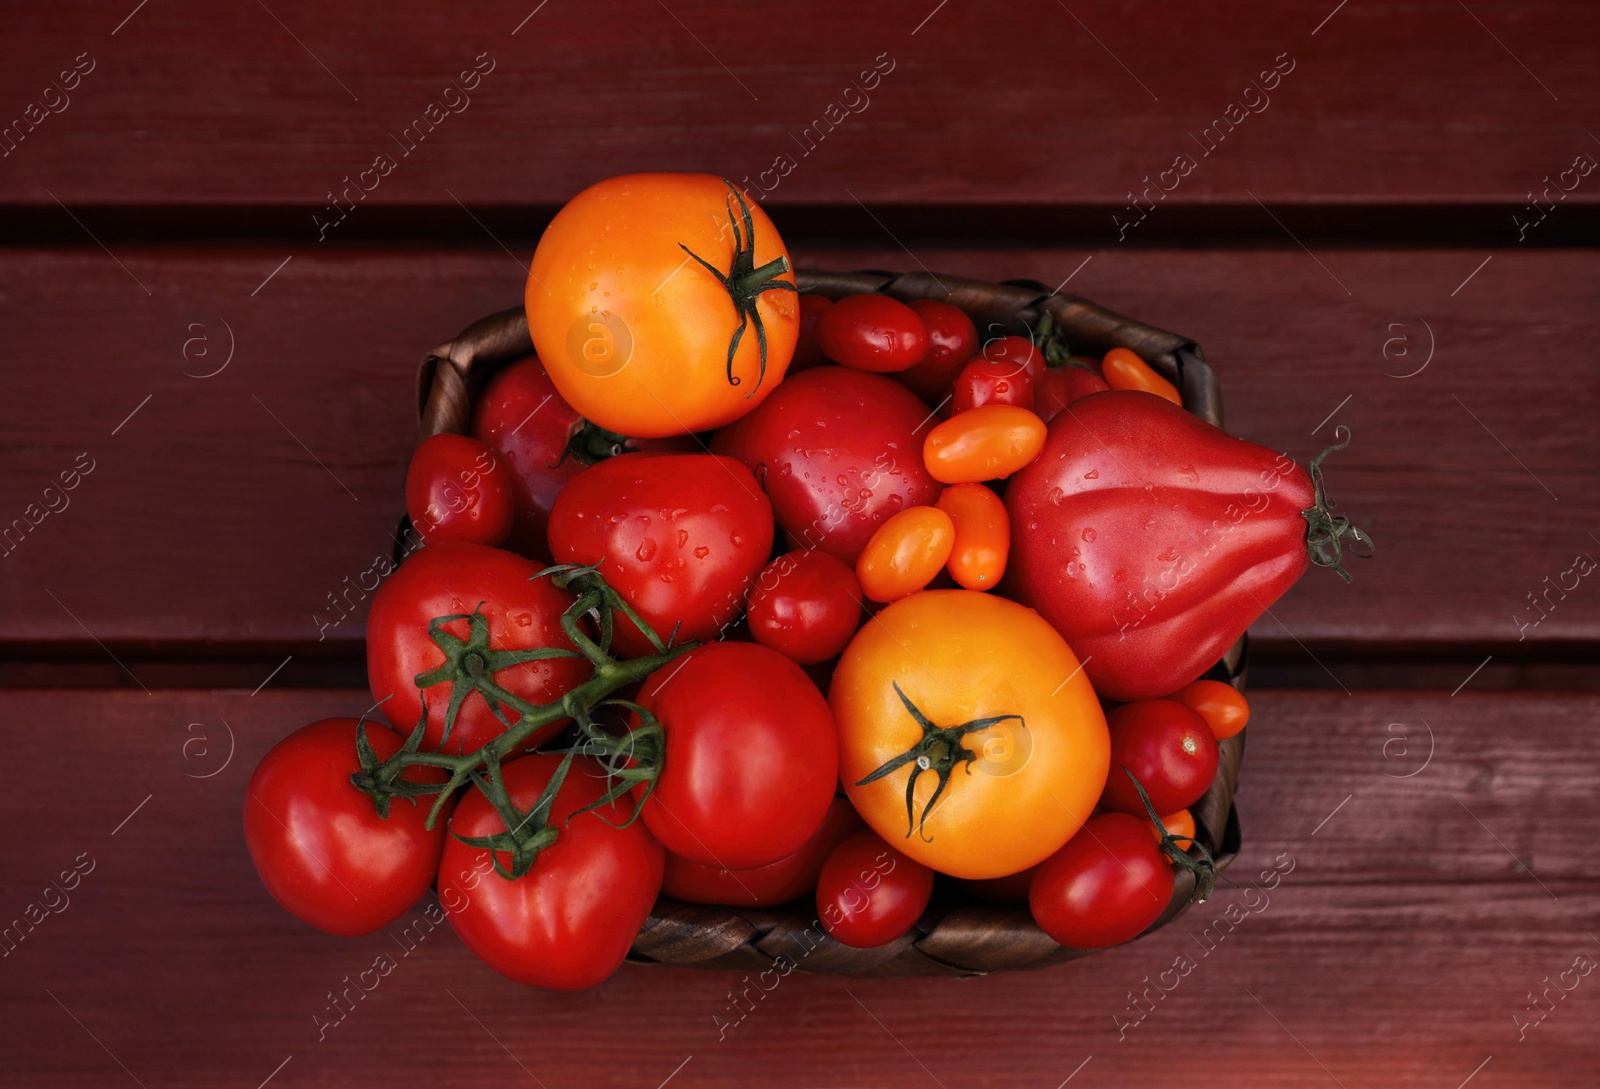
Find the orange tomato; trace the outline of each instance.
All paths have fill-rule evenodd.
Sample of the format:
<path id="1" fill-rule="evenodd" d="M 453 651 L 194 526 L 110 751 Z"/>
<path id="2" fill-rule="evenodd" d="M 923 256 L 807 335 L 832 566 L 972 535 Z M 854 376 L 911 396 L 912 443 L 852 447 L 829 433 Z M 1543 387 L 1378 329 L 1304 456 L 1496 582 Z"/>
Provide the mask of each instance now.
<path id="1" fill-rule="evenodd" d="M 1247 725 L 1250 714 L 1249 706 L 1243 694 L 1231 685 L 1216 680 L 1197 680 L 1168 697 L 1196 711 L 1205 721 L 1218 741 L 1237 735 Z"/>
<path id="2" fill-rule="evenodd" d="M 1174 838 L 1180 848 L 1186 849 L 1193 843 L 1196 830 L 1195 820 L 1187 808 L 1172 814 L 1161 817 L 1161 824 L 1168 834 Z M 1144 823 L 1157 843 L 1162 842 L 1162 835 L 1155 823 L 1145 819 Z"/>
<path id="3" fill-rule="evenodd" d="M 997 585 L 1004 573 L 1010 545 L 1009 517 L 1003 502 L 997 494 L 982 483 L 952 484 L 944 489 L 936 506 L 949 515 L 954 527 L 954 542 L 947 564 L 948 570 L 958 584 L 969 590 L 990 590 Z"/>
<path id="4" fill-rule="evenodd" d="M 1112 389 L 1125 390 L 1137 390 L 1152 393 L 1182 407 L 1182 399 L 1176 387 L 1147 364 L 1135 353 L 1127 348 L 1112 348 L 1102 360 L 1101 369 L 1104 380 Z"/>
<path id="5" fill-rule="evenodd" d="M 915 506 L 900 511 L 877 527 L 857 561 L 856 573 L 864 594 L 874 602 L 891 602 L 921 589 L 935 577 L 950 557 L 956 534 L 951 516 L 939 507 Z"/>
<path id="6" fill-rule="evenodd" d="M 1043 447 L 1047 428 L 1035 413 L 1016 406 L 991 404 L 966 410 L 930 430 L 924 441 L 924 462 L 931 476 L 943 483 L 973 483 L 1007 477 L 1033 461 Z"/>
<path id="7" fill-rule="evenodd" d="M 580 193 L 557 214 L 543 234 L 531 263 L 525 298 L 530 332 L 537 352 L 557 390 L 583 417 L 607 430 L 634 437 L 661 437 L 702 431 L 732 422 L 759 404 L 783 378 L 798 338 L 799 305 L 788 256 L 778 233 L 761 207 L 724 179 L 702 174 L 638 174 L 607 179 Z"/>
<path id="8" fill-rule="evenodd" d="M 832 678 L 829 697 L 839 732 L 841 774 L 850 800 L 872 829 L 911 858 L 941 872 L 964 879 L 986 879 L 1017 873 L 1050 857 L 1084 825 L 1105 786 L 1110 760 L 1110 739 L 1100 703 L 1072 651 L 1051 626 L 1030 609 L 999 596 L 965 590 L 929 590 L 909 595 L 887 606 L 860 630 L 846 649 Z"/>

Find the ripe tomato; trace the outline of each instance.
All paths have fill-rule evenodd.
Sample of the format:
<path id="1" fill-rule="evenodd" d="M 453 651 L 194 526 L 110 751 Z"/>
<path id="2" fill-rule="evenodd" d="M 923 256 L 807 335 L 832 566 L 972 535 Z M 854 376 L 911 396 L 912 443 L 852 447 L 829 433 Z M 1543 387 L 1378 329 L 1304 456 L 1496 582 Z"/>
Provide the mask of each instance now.
<path id="1" fill-rule="evenodd" d="M 482 837 L 505 831 L 505 823 L 480 791 L 469 791 L 455 812 L 438 874 L 439 898 L 453 929 L 468 947 L 489 966 L 520 983 L 570 991 L 595 985 L 610 976 L 625 958 L 661 887 L 665 853 L 641 821 L 622 828 L 633 812 L 627 797 L 574 817 L 575 813 L 605 796 L 605 774 L 598 764 L 578 757 L 557 792 L 545 825 L 558 833 L 553 843 L 540 851 L 529 873 L 510 881 L 495 872 L 491 850 L 462 843 L 457 837 Z M 532 808 L 562 760 L 557 755 L 532 754 L 502 766 L 507 795 L 520 813 Z M 501 864 L 510 867 L 510 853 L 500 852 Z"/>
<path id="2" fill-rule="evenodd" d="M 1244 729 L 1249 720 L 1250 710 L 1244 695 L 1231 685 L 1216 680 L 1198 680 L 1173 693 L 1169 698 L 1190 708 L 1203 718 L 1218 741 L 1234 736 Z"/>
<path id="3" fill-rule="evenodd" d="M 869 293 L 847 296 L 838 300 L 820 316 L 817 328 L 818 342 L 824 354 L 836 363 L 859 370 L 879 372 L 903 371 L 918 363 L 928 352 L 927 330 L 918 314 L 904 303 L 881 294 Z"/>
<path id="4" fill-rule="evenodd" d="M 1069 405 L 1093 393 L 1111 389 L 1098 374 L 1086 366 L 1067 364 L 1060 366 L 1048 366 L 1040 374 L 1035 384 L 1033 409 L 1047 424 Z"/>
<path id="5" fill-rule="evenodd" d="M 847 946 L 869 948 L 885 945 L 903 935 L 920 917 L 930 902 L 934 881 L 933 871 L 887 844 L 869 828 L 853 834 L 834 848 L 823 865 L 817 883 L 817 908 L 819 920 L 834 939 Z"/>
<path id="6" fill-rule="evenodd" d="M 915 395 L 889 378 L 840 367 L 819 367 L 791 377 L 750 415 L 716 434 L 711 449 L 741 459 L 760 479 L 792 547 L 821 549 L 852 565 L 878 524 L 903 507 L 934 502 L 940 489 L 923 464 L 918 430 L 932 421 L 928 409 Z"/>
<path id="7" fill-rule="evenodd" d="M 1204 720 L 1195 712 L 1180 703 L 1165 699 L 1137 701 L 1116 707 L 1108 716 L 1111 744 L 1111 767 L 1103 801 L 1108 808 L 1138 816 L 1147 816 L 1147 810 L 1127 772 L 1131 773 L 1146 790 L 1157 813 L 1172 813 L 1196 803 L 1205 793 L 1218 772 L 1219 756 L 1216 740 Z"/>
<path id="8" fill-rule="evenodd" d="M 1196 831 L 1195 821 L 1190 810 L 1186 808 L 1174 813 L 1162 816 L 1160 828 L 1146 817 L 1143 822 L 1146 826 L 1154 841 L 1159 844 L 1163 841 L 1162 831 L 1176 840 L 1179 848 L 1186 850 L 1193 844 Z"/>
<path id="9" fill-rule="evenodd" d="M 1042 455 L 1013 478 L 1004 492 L 1014 531 L 1006 591 L 1041 612 L 1084 657 L 1093 685 L 1110 700 L 1164 697 L 1199 677 L 1315 562 L 1339 570 L 1340 542 L 1371 544 L 1366 535 L 1326 510 L 1324 491 L 1289 457 L 1233 437 L 1158 397 L 1117 390 L 1085 398 L 1053 421 Z"/>
<path id="10" fill-rule="evenodd" d="M 979 359 L 966 364 L 956 377 L 951 388 L 950 416 L 978 406 L 992 404 L 1010 405 L 1029 410 L 1034 408 L 1033 380 L 1025 369 L 1015 361 Z"/>
<path id="11" fill-rule="evenodd" d="M 940 424 L 928 432 L 923 445 L 924 462 L 934 479 L 947 483 L 971 483 L 1005 478 L 1026 466 L 1035 459 L 1044 445 L 1047 430 L 1040 418 L 1029 410 L 1007 405 L 994 404 L 968 410 Z"/>
<path id="12" fill-rule="evenodd" d="M 752 637 L 759 643 L 778 651 L 801 665 L 812 665 L 838 656 L 859 627 L 862 613 L 861 588 L 853 571 L 837 558 L 819 551 L 797 550 L 778 557 L 759 574 L 749 597 L 747 620 Z"/>
<path id="13" fill-rule="evenodd" d="M 440 542 L 415 552 L 383 583 L 373 597 L 367 623 L 367 666 L 371 691 L 390 723 L 408 735 L 421 718 L 425 697 L 429 720 L 422 747 L 428 750 L 440 746 L 453 685 L 444 682 L 419 691 L 414 680 L 446 663 L 446 655 L 429 635 L 429 623 L 436 617 L 470 613 L 481 604 L 488 625 L 489 647 L 498 652 L 545 647 L 575 649 L 559 622 L 562 614 L 576 599 L 546 578 L 535 579 L 539 566 L 513 553 L 465 542 Z M 499 686 L 530 702 L 547 704 L 588 678 L 591 666 L 582 658 L 554 658 L 511 665 L 497 672 Z M 493 740 L 507 727 L 479 694 L 472 694 L 462 703 L 446 746 L 449 752 L 470 752 Z M 442 629 L 464 641 L 470 636 L 469 620 L 456 620 Z M 561 730 L 559 721 L 534 734 L 527 743 L 531 748 Z M 512 710 L 506 716 L 514 723 L 520 716 Z"/>
<path id="14" fill-rule="evenodd" d="M 840 735 L 841 770 L 847 794 L 873 830 L 921 863 L 953 876 L 978 879 L 1009 875 L 1038 863 L 1065 843 L 1088 817 L 1103 788 L 1109 763 L 1109 741 L 1099 701 L 1068 645 L 1036 613 L 1001 597 L 964 590 L 932 590 L 910 595 L 886 607 L 858 633 L 840 660 L 829 692 Z M 918 755 L 928 757 L 927 769 L 916 763 Z M 908 779 L 915 780 L 908 805 Z"/>
<path id="15" fill-rule="evenodd" d="M 698 442 L 690 436 L 642 440 L 606 432 L 589 424 L 562 398 L 537 358 L 529 357 L 504 366 L 492 376 L 474 405 L 471 434 L 492 449 L 502 464 L 509 466 L 515 512 L 508 548 L 530 558 L 543 559 L 549 556 L 547 533 L 549 511 L 565 484 L 590 464 L 619 452 L 638 450 L 699 450 Z"/>
<path id="16" fill-rule="evenodd" d="M 461 435 L 439 434 L 427 438 L 414 452 L 409 463 L 404 488 L 407 513 L 412 524 L 424 541 L 460 540 L 485 545 L 499 545 L 507 539 L 512 527 L 514 503 L 510 470 L 503 466 L 484 443 Z"/>
<path id="17" fill-rule="evenodd" d="M 1029 337 L 1009 335 L 985 344 L 981 353 L 982 358 L 989 361 L 1010 363 L 1026 371 L 1031 379 L 1037 380 L 1046 365 L 1046 359 Z"/>
<path id="18" fill-rule="evenodd" d="M 766 212 L 725 179 L 703 174 L 638 174 L 610 178 L 586 189 L 564 207 L 545 230 L 533 258 L 526 290 L 526 307 L 533 342 L 558 390 L 579 413 L 603 428 L 626 435 L 657 437 L 712 429 L 739 418 L 764 399 L 781 382 L 797 341 L 799 307 L 787 253 Z"/>
<path id="19" fill-rule="evenodd" d="M 971 318 L 963 311 L 949 304 L 929 299 L 917 299 L 908 304 L 922 320 L 927 331 L 928 351 L 924 358 L 911 367 L 894 375 L 895 379 L 932 405 L 940 401 L 961 369 L 977 353 L 978 335 Z"/>
<path id="20" fill-rule="evenodd" d="M 828 362 L 817 339 L 817 326 L 822 314 L 832 307 L 833 301 L 825 296 L 813 294 L 802 294 L 798 301 L 799 313 L 797 343 L 787 374 L 792 374 L 807 368 L 823 365 Z"/>
<path id="21" fill-rule="evenodd" d="M 1182 408 L 1181 396 L 1173 384 L 1160 375 L 1131 350 L 1124 348 L 1113 348 L 1103 358 L 1101 368 L 1104 379 L 1111 388 L 1123 390 L 1136 390 L 1152 393 Z"/>
<path id="22" fill-rule="evenodd" d="M 613 457 L 582 472 L 559 496 L 551 512 L 549 535 L 552 553 L 558 563 L 600 564 L 603 577 L 665 642 L 678 625 L 677 641 L 710 639 L 743 612 L 746 593 L 770 555 L 774 532 L 771 504 L 747 468 L 733 459 L 709 454 L 638 454 Z M 652 647 L 630 620 L 618 615 L 614 643 L 621 655 L 632 657 L 651 653 Z"/>
<path id="23" fill-rule="evenodd" d="M 836 797 L 832 801 L 820 827 L 797 851 L 774 862 L 753 869 L 733 870 L 703 864 L 668 854 L 662 888 L 663 895 L 685 902 L 743 907 L 770 906 L 786 903 L 814 890 L 825 859 L 839 842 L 864 826 L 847 799 Z"/>
<path id="24" fill-rule="evenodd" d="M 738 870 L 764 866 L 796 851 L 818 830 L 834 794 L 838 771 L 838 741 L 827 703 L 800 667 L 774 650 L 752 643 L 721 642 L 696 648 L 648 678 L 636 702 L 657 716 L 665 735 L 665 764 L 653 792 L 643 804 L 642 818 L 670 852 L 693 861 Z"/>
<path id="25" fill-rule="evenodd" d="M 1035 921 L 1054 941 L 1075 949 L 1098 949 L 1133 940 L 1158 919 L 1170 902 L 1175 884 L 1171 866 L 1140 820 L 1123 813 L 1106 813 L 1090 820 L 1080 833 L 1039 867 L 1030 890 L 1030 908 Z"/>
<path id="26" fill-rule="evenodd" d="M 886 602 L 899 599 L 928 585 L 949 560 L 954 541 L 954 527 L 950 515 L 937 507 L 917 506 L 900 511 L 878 527 L 857 560 L 856 574 L 864 594 L 873 601 Z"/>
<path id="27" fill-rule="evenodd" d="M 378 816 L 373 799 L 352 785 L 351 776 L 361 769 L 356 742 L 357 719 L 331 717 L 301 728 L 272 747 L 253 772 L 245 796 L 243 818 L 246 848 L 272 898 L 295 917 L 329 933 L 347 936 L 365 935 L 396 920 L 417 901 L 433 881 L 444 843 L 445 823 L 442 819 L 431 832 L 423 827 L 433 799 L 391 799 L 388 819 Z M 402 739 L 388 728 L 368 723 L 368 740 L 378 760 L 386 760 L 402 747 Z M 412 782 L 439 781 L 440 774 L 414 766 L 403 777 Z"/>
<path id="28" fill-rule="evenodd" d="M 954 531 L 953 545 L 947 564 L 949 572 L 958 584 L 969 590 L 989 590 L 998 585 L 1004 573 L 1010 546 L 1010 527 L 1008 514 L 1000 497 L 985 485 L 974 483 L 949 485 L 941 494 L 937 506 L 951 518 Z"/>

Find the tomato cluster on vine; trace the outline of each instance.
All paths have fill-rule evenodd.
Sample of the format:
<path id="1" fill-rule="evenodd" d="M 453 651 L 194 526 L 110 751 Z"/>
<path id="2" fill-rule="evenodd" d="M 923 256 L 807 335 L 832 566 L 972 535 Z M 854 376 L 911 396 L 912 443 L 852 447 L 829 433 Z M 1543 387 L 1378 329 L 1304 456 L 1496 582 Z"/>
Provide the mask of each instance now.
<path id="1" fill-rule="evenodd" d="M 557 214 L 533 257 L 526 297 L 532 352 L 498 370 L 477 393 L 468 434 L 434 434 L 415 449 L 403 489 L 410 525 L 423 543 L 374 594 L 367 627 L 368 714 L 314 722 L 281 741 L 257 766 L 243 806 L 247 846 L 269 893 L 292 914 L 332 934 L 363 934 L 392 923 L 432 887 L 461 941 L 504 975 L 544 988 L 590 987 L 618 969 L 659 898 L 744 909 L 812 900 L 818 924 L 843 945 L 871 947 L 912 940 L 936 903 L 974 894 L 1027 903 L 1037 925 L 1058 942 L 1084 949 L 1130 941 L 1174 907 L 1174 867 L 1194 872 L 1203 897 L 1216 873 L 1205 847 L 1219 831 L 1203 803 L 1249 710 L 1236 688 L 1201 675 L 1311 563 L 1342 570 L 1341 549 L 1371 541 L 1328 508 L 1318 458 L 1306 469 L 1189 416 L 1175 385 L 1125 346 L 1068 343 L 1046 308 L 1028 325 L 979 331 L 967 313 L 943 300 L 801 294 L 777 229 L 735 186 L 707 175 L 634 175 L 594 185 Z"/>

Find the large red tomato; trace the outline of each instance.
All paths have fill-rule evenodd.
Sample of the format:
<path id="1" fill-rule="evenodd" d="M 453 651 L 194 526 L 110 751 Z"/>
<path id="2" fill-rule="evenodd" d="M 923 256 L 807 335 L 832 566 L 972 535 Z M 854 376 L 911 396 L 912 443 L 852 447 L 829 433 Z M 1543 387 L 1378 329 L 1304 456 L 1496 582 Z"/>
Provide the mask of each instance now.
<path id="1" fill-rule="evenodd" d="M 440 542 L 414 553 L 386 580 L 373 597 L 367 625 L 367 662 L 370 687 L 386 718 L 401 732 L 409 734 L 421 717 L 424 697 L 414 681 L 445 663 L 447 657 L 429 634 L 429 623 L 436 617 L 471 613 L 481 604 L 487 623 L 489 649 L 499 651 L 550 648 L 575 649 L 560 624 L 560 616 L 576 599 L 546 578 L 533 578 L 541 568 L 528 560 L 506 551 L 464 542 Z M 582 658 L 553 658 L 511 665 L 497 672 L 499 686 L 536 705 L 554 701 L 588 677 L 591 667 Z M 507 728 L 481 695 L 467 695 L 445 746 L 449 752 L 470 752 L 488 743 Z M 423 748 L 440 746 L 453 685 L 441 682 L 426 689 L 428 722 Z M 456 620 L 443 628 L 463 641 L 470 637 L 469 620 Z M 561 721 L 536 732 L 526 743 L 534 746 L 560 730 Z M 520 717 L 516 711 L 504 712 L 511 723 Z"/>
<path id="2" fill-rule="evenodd" d="M 664 895 L 684 902 L 736 906 L 770 906 L 788 902 L 815 889 L 824 861 L 837 844 L 864 825 L 847 799 L 837 796 L 832 802 L 821 826 L 798 850 L 765 866 L 736 870 L 696 862 L 668 854 L 662 890 Z"/>
<path id="3" fill-rule="evenodd" d="M 940 489 L 922 462 L 923 436 L 934 418 L 926 406 L 905 387 L 882 375 L 831 366 L 809 369 L 785 381 L 752 413 L 716 434 L 712 449 L 738 458 L 755 472 L 772 501 L 778 522 L 794 548 L 817 548 L 853 565 L 877 526 L 902 508 L 935 502 Z"/>
<path id="4" fill-rule="evenodd" d="M 711 639 L 743 612 L 746 592 L 770 555 L 774 532 L 771 504 L 748 469 L 734 459 L 708 454 L 640 454 L 623 455 L 597 464 L 571 481 L 552 508 L 549 535 L 553 554 L 558 563 L 598 564 L 602 576 L 664 641 L 678 625 L 677 641 Z M 653 649 L 631 621 L 619 616 L 614 645 L 624 656 L 642 656 Z"/>
<path id="5" fill-rule="evenodd" d="M 299 729 L 272 748 L 253 772 L 245 797 L 243 818 L 246 846 L 263 882 L 276 902 L 298 918 L 329 933 L 348 936 L 367 934 L 394 921 L 415 904 L 434 879 L 444 841 L 445 820 L 438 821 L 431 832 L 424 827 L 433 799 L 391 800 L 388 819 L 378 816 L 373 799 L 353 786 L 350 777 L 361 768 L 356 741 L 357 719 L 330 717 Z M 402 739 L 388 728 L 368 723 L 368 739 L 377 760 L 386 760 L 401 748 Z M 439 775 L 419 767 L 407 770 L 405 780 L 422 783 Z"/>
<path id="6" fill-rule="evenodd" d="M 838 772 L 838 740 L 828 705 L 803 669 L 778 652 L 754 643 L 720 642 L 697 648 L 652 674 L 637 701 L 658 718 L 665 735 L 665 765 L 641 815 L 670 852 L 699 863 L 737 870 L 767 865 L 799 849 L 818 829 L 834 796 Z"/>
<path id="7" fill-rule="evenodd" d="M 510 881 L 495 871 L 490 849 L 468 845 L 454 837 L 477 838 L 504 832 L 505 824 L 481 792 L 474 790 L 463 798 L 450 825 L 451 835 L 439 867 L 439 897 L 454 930 L 474 953 L 499 972 L 524 984 L 567 990 L 586 988 L 604 980 L 620 966 L 659 892 L 665 852 L 640 821 L 622 828 L 632 814 L 632 801 L 625 797 L 580 815 L 573 815 L 605 795 L 604 769 L 582 757 L 575 761 L 558 791 L 544 824 L 558 833 L 553 843 L 541 850 L 528 873 Z M 532 808 L 559 765 L 561 757 L 535 753 L 503 766 L 504 783 L 512 804 L 523 814 Z M 499 861 L 509 869 L 510 855 L 502 851 Z"/>
<path id="8" fill-rule="evenodd" d="M 1338 569 L 1341 544 L 1371 544 L 1346 518 L 1332 516 L 1309 472 L 1284 455 L 1236 438 L 1145 391 L 1115 390 L 1086 397 L 1053 419 L 1041 454 L 1012 478 L 1004 495 L 1012 526 L 1012 552 L 1004 586 L 1050 621 L 1080 655 L 1098 693 L 1115 700 L 1158 698 L 1174 692 L 1198 677 L 1315 562 Z"/>

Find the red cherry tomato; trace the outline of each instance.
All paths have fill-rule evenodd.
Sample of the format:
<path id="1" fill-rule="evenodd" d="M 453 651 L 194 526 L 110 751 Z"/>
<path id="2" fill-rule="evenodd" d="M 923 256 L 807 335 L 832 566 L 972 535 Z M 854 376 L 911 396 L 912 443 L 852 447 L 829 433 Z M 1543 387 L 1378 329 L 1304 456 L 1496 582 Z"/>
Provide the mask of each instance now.
<path id="1" fill-rule="evenodd" d="M 839 844 L 824 862 L 817 884 L 817 907 L 819 920 L 832 936 L 842 944 L 859 948 L 873 948 L 893 941 L 905 933 L 926 910 L 932 895 L 934 877 L 933 870 L 908 858 L 869 829 L 858 832 Z"/>
<path id="2" fill-rule="evenodd" d="M 1064 847 L 1040 865 L 1031 886 L 1029 900 L 1032 915 L 1041 928 L 1056 942 L 1075 949 L 1096 949 L 1127 942 L 1145 931 L 1168 907 L 1176 883 L 1169 862 L 1149 834 L 1143 822 L 1124 813 L 1109 813 L 1094 817 Z"/>
<path id="3" fill-rule="evenodd" d="M 946 303 L 928 299 L 913 300 L 909 305 L 923 321 L 928 333 L 928 351 L 921 361 L 909 368 L 895 374 L 894 378 L 931 405 L 941 400 L 963 366 L 973 358 L 978 349 L 978 335 L 971 318 L 963 311 Z"/>
<path id="4" fill-rule="evenodd" d="M 982 405 L 997 404 L 1010 405 L 1031 410 L 1034 406 L 1033 380 L 1025 369 L 1015 361 L 979 359 L 969 363 L 959 372 L 951 388 L 951 399 L 946 408 L 950 416 Z"/>
<path id="5" fill-rule="evenodd" d="M 464 542 L 440 542 L 415 552 L 383 582 L 373 597 L 367 623 L 367 662 L 369 683 L 375 700 L 383 700 L 382 713 L 399 731 L 409 734 L 421 718 L 424 698 L 414 679 L 444 664 L 447 657 L 427 631 L 435 617 L 470 613 L 482 602 L 491 649 L 522 650 L 544 647 L 575 649 L 561 625 L 560 616 L 576 599 L 546 578 L 535 578 L 541 567 L 509 552 Z M 553 658 L 512 665 L 497 672 L 499 686 L 532 703 L 552 702 L 589 677 L 590 665 L 582 658 Z M 476 692 L 463 701 L 446 745 L 449 752 L 474 751 L 504 732 L 506 725 Z M 423 743 L 425 750 L 440 746 L 453 685 L 441 682 L 426 689 L 428 724 Z M 558 733 L 564 723 L 558 721 L 536 732 L 527 743 L 530 747 Z M 465 641 L 471 632 L 468 619 L 446 624 L 443 630 Z"/>
<path id="6" fill-rule="evenodd" d="M 832 307 L 832 300 L 824 296 L 812 294 L 803 294 L 798 297 L 799 315 L 799 332 L 795 352 L 785 375 L 790 375 L 807 368 L 826 364 L 827 360 L 817 339 L 817 326 L 822 314 Z"/>
<path id="7" fill-rule="evenodd" d="M 755 643 L 721 642 L 696 648 L 648 678 L 636 701 L 657 717 L 665 734 L 665 764 L 652 795 L 643 803 L 642 818 L 670 852 L 693 861 L 735 870 L 764 866 L 798 850 L 819 828 L 837 788 L 839 742 L 827 701 L 799 666 L 777 652 Z"/>
<path id="8" fill-rule="evenodd" d="M 901 508 L 934 502 L 940 489 L 922 463 L 920 431 L 933 421 L 932 413 L 914 394 L 888 377 L 837 367 L 819 367 L 785 379 L 755 411 L 715 434 L 711 449 L 741 459 L 756 475 L 771 498 L 775 514 L 792 547 L 822 549 L 852 566 L 877 525 Z"/>
<path id="9" fill-rule="evenodd" d="M 1186 706 L 1200 715 L 1211 729 L 1214 736 L 1220 741 L 1235 735 L 1246 727 L 1251 712 L 1244 695 L 1231 685 L 1216 680 L 1198 680 L 1180 689 L 1169 698 Z"/>
<path id="10" fill-rule="evenodd" d="M 529 873 L 510 881 L 495 872 L 491 850 L 462 843 L 457 837 L 477 838 L 505 831 L 505 823 L 480 791 L 470 790 L 458 806 L 438 873 L 439 898 L 453 929 L 473 952 L 492 968 L 521 983 L 570 991 L 595 985 L 611 975 L 622 962 L 660 891 L 665 854 L 641 821 L 624 827 L 634 808 L 626 797 L 579 815 L 573 816 L 605 795 L 605 773 L 596 763 L 580 758 L 574 762 L 555 797 L 545 825 L 558 833 L 554 842 L 540 851 Z M 562 758 L 547 754 L 532 754 L 503 766 L 506 791 L 518 812 L 528 812 L 549 782 Z M 501 852 L 501 865 L 510 866 L 510 854 Z"/>
<path id="11" fill-rule="evenodd" d="M 409 463 L 404 487 L 407 513 L 412 524 L 424 541 L 458 540 L 493 546 L 503 544 L 512 529 L 514 502 L 509 470 L 500 464 L 493 452 L 482 441 L 448 433 L 431 436 L 416 448 Z"/>
<path id="12" fill-rule="evenodd" d="M 1027 372 L 1030 378 L 1037 380 L 1040 374 L 1046 367 L 1045 357 L 1027 336 L 1008 335 L 985 344 L 981 353 L 982 358 L 989 361 L 1010 363 L 1020 367 Z"/>
<path id="13" fill-rule="evenodd" d="M 965 589 L 992 590 L 1003 577 L 1009 552 L 1010 540 L 1009 516 L 1001 498 L 984 484 L 966 483 L 946 486 L 936 506 L 951 518 L 954 531 L 953 543 L 947 566 L 952 578 Z"/>
<path id="14" fill-rule="evenodd" d="M 714 455 L 638 453 L 611 458 L 583 471 L 560 495 L 551 511 L 549 537 L 553 556 L 559 563 L 602 564 L 604 578 L 665 642 L 677 625 L 677 641 L 711 639 L 743 613 L 746 593 L 770 555 L 774 532 L 771 504 L 748 469 L 733 459 Z M 649 643 L 629 619 L 618 616 L 614 644 L 623 656 L 636 657 L 653 651 Z"/>
<path id="15" fill-rule="evenodd" d="M 668 854 L 662 890 L 664 895 L 685 902 L 746 907 L 784 904 L 814 890 L 825 859 L 839 842 L 863 827 L 863 822 L 847 799 L 837 796 L 831 804 L 821 826 L 797 851 L 765 866 L 742 870 L 731 870 L 699 863 Z"/>
<path id="16" fill-rule="evenodd" d="M 937 507 L 919 506 L 901 511 L 880 525 L 857 560 L 856 575 L 864 594 L 875 602 L 893 601 L 926 587 L 940 571 L 950 557 L 956 535 L 950 515 Z"/>
<path id="17" fill-rule="evenodd" d="M 770 563 L 757 577 L 749 598 L 747 621 L 754 640 L 787 656 L 801 665 L 812 665 L 837 656 L 861 625 L 862 593 L 854 572 L 840 560 L 826 553 L 799 549 L 785 554 Z"/>
<path id="18" fill-rule="evenodd" d="M 1128 771 L 1142 784 L 1158 814 L 1175 812 L 1193 804 L 1203 796 L 1218 772 L 1219 756 L 1216 740 L 1206 722 L 1192 709 L 1171 700 L 1144 700 L 1118 706 L 1108 716 L 1111 741 L 1111 768 L 1102 802 L 1111 809 L 1141 817 L 1148 814 Z"/>
<path id="19" fill-rule="evenodd" d="M 373 799 L 353 786 L 350 777 L 360 769 L 356 740 L 357 719 L 331 717 L 303 727 L 274 746 L 256 767 L 246 791 L 243 818 L 246 847 L 271 897 L 294 916 L 328 933 L 346 936 L 365 935 L 394 921 L 415 904 L 433 881 L 444 843 L 446 820 L 440 819 L 430 832 L 424 826 L 433 798 L 424 798 L 417 805 L 392 799 L 388 819 L 378 816 Z M 369 723 L 367 737 L 377 759 L 386 760 L 402 747 L 402 738 L 383 726 Z M 411 782 L 441 781 L 442 773 L 414 766 L 403 777 Z"/>
<path id="20" fill-rule="evenodd" d="M 1071 364 L 1046 367 L 1039 375 L 1034 388 L 1034 410 L 1047 423 L 1072 403 L 1093 393 L 1106 391 L 1111 389 L 1096 372 L 1085 366 Z"/>
<path id="21" fill-rule="evenodd" d="M 508 364 L 493 375 L 474 405 L 471 434 L 491 448 L 510 472 L 515 512 L 508 548 L 533 559 L 546 559 L 549 555 L 547 536 L 549 512 L 562 488 L 588 465 L 616 453 L 628 451 L 693 451 L 701 448 L 694 436 L 653 439 L 626 438 L 591 426 L 558 393 L 539 360 L 531 357 Z"/>
<path id="22" fill-rule="evenodd" d="M 823 312 L 817 326 L 818 343 L 827 357 L 842 365 L 865 371 L 889 372 L 906 370 L 923 359 L 928 350 L 927 330 L 918 314 L 905 304 L 884 295 L 868 293 L 847 296 Z"/>

